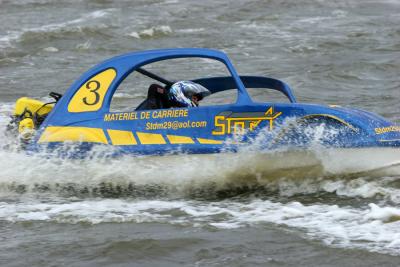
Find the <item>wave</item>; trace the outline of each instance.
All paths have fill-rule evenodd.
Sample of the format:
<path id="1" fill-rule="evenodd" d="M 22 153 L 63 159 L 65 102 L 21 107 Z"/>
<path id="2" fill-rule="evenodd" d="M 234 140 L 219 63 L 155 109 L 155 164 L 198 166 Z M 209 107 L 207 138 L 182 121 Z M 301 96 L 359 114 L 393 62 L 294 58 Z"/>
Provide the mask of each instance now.
<path id="1" fill-rule="evenodd" d="M 94 156 L 86 159 L 74 159 L 52 158 L 45 155 L 27 155 L 22 152 L 0 151 L 1 156 L 0 165 L 0 193 L 7 195 L 11 193 L 40 193 L 45 192 L 65 196 L 92 197 L 153 197 L 168 196 L 214 198 L 223 198 L 253 192 L 283 196 L 303 195 L 321 193 L 334 193 L 340 196 L 374 198 L 400 203 L 400 186 L 391 181 L 400 175 L 400 162 L 395 161 L 382 167 L 382 162 L 373 161 L 361 158 L 360 155 L 371 154 L 385 156 L 387 162 L 391 162 L 391 157 L 398 157 L 397 152 L 382 150 L 362 151 L 328 151 L 324 152 L 306 151 L 295 151 L 260 153 L 252 153 L 246 152 L 234 154 L 227 153 L 211 155 L 180 155 L 133 157 L 129 156 L 114 158 Z M 96 151 L 100 156 L 103 151 Z"/>
<path id="2" fill-rule="evenodd" d="M 115 9 L 106 9 L 104 10 L 97 10 L 84 15 L 79 18 L 65 22 L 49 24 L 43 26 L 25 29 L 18 31 L 12 31 L 3 36 L 0 36 L 0 48 L 11 48 L 15 47 L 15 43 L 34 43 L 38 42 L 52 38 L 59 38 L 64 37 L 69 34 L 84 34 L 88 36 L 99 35 L 104 35 L 104 29 L 108 27 L 104 24 L 99 24 L 88 26 L 87 22 L 99 19 L 109 15 Z"/>
<path id="3" fill-rule="evenodd" d="M 166 25 L 159 25 L 161 26 L 156 26 L 152 27 L 139 31 L 134 31 L 126 35 L 128 36 L 139 39 L 154 38 L 160 37 L 171 34 L 173 32 L 170 26 Z"/>
<path id="4" fill-rule="evenodd" d="M 400 236 L 397 232 L 400 225 L 400 209 L 393 207 L 382 207 L 372 203 L 363 207 L 357 208 L 346 206 L 319 204 L 303 204 L 296 201 L 285 203 L 255 198 L 245 202 L 232 200 L 209 202 L 190 200 L 132 200 L 110 199 L 97 199 L 78 201 L 66 201 L 62 199 L 50 201 L 42 201 L 31 199 L 12 203 L 0 202 L 0 220 L 11 222 L 35 222 L 39 221 L 63 223 L 88 223 L 92 224 L 105 223 L 117 223 L 132 222 L 136 223 L 153 222 L 196 227 L 205 227 L 213 229 L 230 229 L 271 224 L 294 228 L 305 238 L 321 240 L 326 245 L 336 247 L 365 249 L 376 252 L 400 255 Z"/>

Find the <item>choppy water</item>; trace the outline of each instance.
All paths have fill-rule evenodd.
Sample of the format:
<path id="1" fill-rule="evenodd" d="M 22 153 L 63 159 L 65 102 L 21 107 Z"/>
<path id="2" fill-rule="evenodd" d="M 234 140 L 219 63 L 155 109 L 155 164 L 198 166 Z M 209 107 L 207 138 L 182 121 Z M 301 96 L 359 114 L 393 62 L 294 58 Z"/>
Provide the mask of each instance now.
<path id="1" fill-rule="evenodd" d="M 20 152 L 0 149 L 0 266 L 97 266 L 101 265 L 136 266 L 399 266 L 400 260 L 400 167 L 396 162 L 397 153 L 378 150 L 362 151 L 323 151 L 316 148 L 306 153 L 289 153 L 284 151 L 267 153 L 244 152 L 234 155 L 148 157 L 111 159 L 64 160 L 30 156 Z M 400 122 L 400 29 L 400 1 L 326 1 L 322 0 L 274 1 L 99 1 L 2 0 L 0 7 L 0 138 L 7 141 L 3 131 L 13 107 L 13 101 L 20 96 L 45 97 L 50 90 L 62 92 L 85 70 L 104 59 L 129 51 L 168 47 L 204 47 L 220 49 L 228 53 L 241 74 L 260 74 L 280 78 L 288 82 L 294 89 L 299 101 L 358 107 L 380 114 L 395 122 Z M 131 91 L 129 97 L 141 96 L 142 92 Z M 383 168 L 385 161 L 394 164 Z"/>

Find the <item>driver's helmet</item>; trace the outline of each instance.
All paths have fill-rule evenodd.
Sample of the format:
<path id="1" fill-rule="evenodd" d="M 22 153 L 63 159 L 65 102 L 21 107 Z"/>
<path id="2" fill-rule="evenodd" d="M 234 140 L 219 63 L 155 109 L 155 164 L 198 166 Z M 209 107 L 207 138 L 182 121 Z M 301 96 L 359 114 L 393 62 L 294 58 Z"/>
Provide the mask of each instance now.
<path id="1" fill-rule="evenodd" d="M 197 105 L 191 101 L 192 96 L 196 96 L 200 101 L 205 97 L 210 95 L 211 93 L 210 91 L 201 85 L 190 81 L 180 81 L 173 84 L 170 89 L 168 93 L 168 98 L 171 103 L 176 106 L 181 107 L 194 107 Z"/>

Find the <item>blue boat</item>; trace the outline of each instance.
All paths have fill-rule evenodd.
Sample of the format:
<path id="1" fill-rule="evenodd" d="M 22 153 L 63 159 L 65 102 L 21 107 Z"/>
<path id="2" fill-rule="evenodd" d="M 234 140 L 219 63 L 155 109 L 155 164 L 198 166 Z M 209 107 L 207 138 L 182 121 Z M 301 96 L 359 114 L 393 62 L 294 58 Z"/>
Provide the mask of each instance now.
<path id="1" fill-rule="evenodd" d="M 107 146 L 121 154 L 156 155 L 170 153 L 208 154 L 229 151 L 237 152 L 241 147 L 251 145 L 261 150 L 272 150 L 284 147 L 302 149 L 317 144 L 324 147 L 347 148 L 400 147 L 400 127 L 377 115 L 357 109 L 334 106 L 298 103 L 290 87 L 282 81 L 268 77 L 254 76 L 239 76 L 226 54 L 216 50 L 192 48 L 154 50 L 129 53 L 112 58 L 97 65 L 85 73 L 62 95 L 52 94 L 56 101 L 42 105 L 27 98 L 18 101 L 13 121 L 26 141 L 28 150 L 49 149 L 59 148 L 66 143 L 76 143 L 84 150 L 89 150 L 95 145 Z M 146 69 L 146 65 L 161 61 L 179 58 L 205 58 L 219 61 L 225 65 L 230 75 L 197 79 L 192 81 L 208 89 L 211 93 L 210 98 L 216 93 L 237 88 L 237 99 L 235 103 L 222 105 L 181 108 L 165 108 L 147 109 L 142 106 L 127 112 L 110 112 L 110 105 L 117 88 L 126 77 L 134 72 L 142 74 L 168 86 L 172 82 Z M 253 101 L 248 92 L 247 88 L 257 88 L 261 90 L 278 90 L 290 101 L 286 103 L 265 102 L 261 103 Z M 315 132 L 323 132 L 317 139 Z"/>

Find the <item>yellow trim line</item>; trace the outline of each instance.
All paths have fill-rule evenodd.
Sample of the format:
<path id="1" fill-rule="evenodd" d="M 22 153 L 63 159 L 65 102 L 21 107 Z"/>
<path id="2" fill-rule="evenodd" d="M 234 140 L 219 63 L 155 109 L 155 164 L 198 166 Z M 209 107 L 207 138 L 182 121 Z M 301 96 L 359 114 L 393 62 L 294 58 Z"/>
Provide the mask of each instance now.
<path id="1" fill-rule="evenodd" d="M 198 142 L 201 144 L 223 144 L 223 141 L 217 140 L 207 139 L 201 138 L 197 138 Z"/>
<path id="2" fill-rule="evenodd" d="M 120 146 L 127 145 L 137 145 L 137 142 L 132 132 L 130 131 L 116 130 L 108 129 L 107 132 L 110 137 L 112 145 Z"/>
<path id="3" fill-rule="evenodd" d="M 137 132 L 137 135 L 141 144 L 147 145 L 156 144 L 166 144 L 166 142 L 164 138 L 161 134 L 145 133 L 141 132 Z"/>
<path id="4" fill-rule="evenodd" d="M 167 137 L 170 143 L 173 144 L 193 144 L 195 143 L 193 139 L 189 137 L 185 136 L 169 135 L 167 135 Z"/>
<path id="5" fill-rule="evenodd" d="M 53 142 L 62 142 L 66 141 L 79 142 L 83 142 L 98 143 L 109 144 L 103 130 L 99 128 L 79 127 L 68 127 L 48 126 L 44 131 L 39 139 L 38 143 Z"/>
<path id="6" fill-rule="evenodd" d="M 79 127 L 48 126 L 43 132 L 39 139 L 38 143 L 63 142 L 69 141 L 72 142 L 83 142 L 109 144 L 103 129 L 99 128 Z M 139 143 L 143 145 L 164 145 L 168 143 L 162 134 L 140 132 L 136 132 L 138 140 L 135 137 L 133 132 L 121 130 L 106 129 L 111 141 L 111 144 L 115 146 L 138 145 Z M 170 144 L 195 144 L 195 139 L 201 144 L 223 144 L 224 140 L 219 140 L 200 138 L 194 138 L 186 136 L 170 135 L 165 135 Z"/>
<path id="7" fill-rule="evenodd" d="M 377 140 L 380 142 L 393 142 L 400 141 L 400 139 L 395 139 L 391 140 Z"/>

